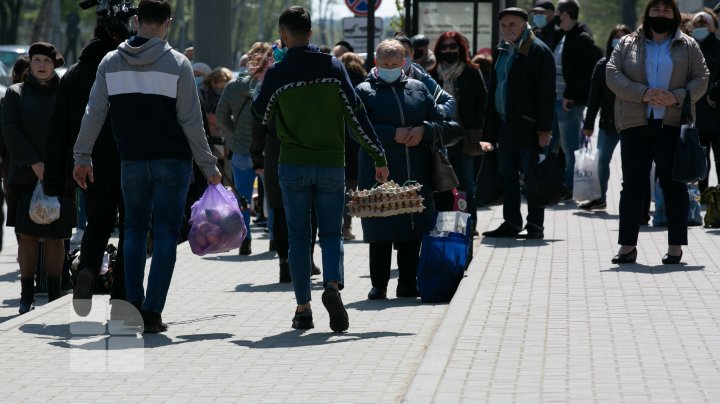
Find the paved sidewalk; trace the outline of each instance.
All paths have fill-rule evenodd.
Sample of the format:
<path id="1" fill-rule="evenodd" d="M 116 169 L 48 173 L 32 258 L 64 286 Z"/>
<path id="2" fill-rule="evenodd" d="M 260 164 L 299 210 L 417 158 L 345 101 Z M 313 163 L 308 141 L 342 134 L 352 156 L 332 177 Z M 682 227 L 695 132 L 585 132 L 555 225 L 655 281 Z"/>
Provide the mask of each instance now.
<path id="1" fill-rule="evenodd" d="M 346 244 L 346 289 L 342 296 L 349 309 L 351 324 L 348 334 L 331 334 L 326 313 L 319 299 L 321 277 L 315 277 L 314 300 L 315 329 L 305 332 L 290 329 L 294 300 L 290 285 L 277 285 L 277 265 L 261 232 L 255 232 L 252 257 L 240 257 L 233 253 L 210 257 L 194 257 L 185 244 L 179 248 L 177 265 L 164 318 L 171 328 L 167 334 L 137 337 L 106 329 L 101 316 L 82 320 L 73 318 L 69 296 L 0 324 L 1 397 L 3 402 L 41 401 L 48 402 L 211 402 L 409 402 L 490 402 L 720 403 L 720 231 L 692 227 L 682 266 L 660 266 L 666 243 L 665 229 L 645 228 L 640 237 L 638 264 L 619 267 L 609 262 L 616 249 L 619 184 L 619 154 L 615 157 L 607 213 L 579 212 L 574 205 L 561 205 L 547 211 L 545 241 L 476 239 L 476 257 L 450 305 L 423 305 L 413 299 L 365 300 L 369 287 L 366 246 L 356 241 Z M 18 291 L 16 263 L 8 245 L 0 256 L 0 291 L 6 309 L 14 313 Z M 494 228 L 502 221 L 499 207 L 479 211 L 479 230 Z M 103 297 L 96 297 L 95 308 L 102 309 Z"/>

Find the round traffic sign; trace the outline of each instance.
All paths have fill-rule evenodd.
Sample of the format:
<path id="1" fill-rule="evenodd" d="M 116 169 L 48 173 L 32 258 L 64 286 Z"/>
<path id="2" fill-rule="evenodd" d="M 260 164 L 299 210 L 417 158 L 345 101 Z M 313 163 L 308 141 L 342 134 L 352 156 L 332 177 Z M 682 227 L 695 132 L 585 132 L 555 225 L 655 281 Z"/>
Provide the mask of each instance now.
<path id="1" fill-rule="evenodd" d="M 356 15 L 363 16 L 368 14 L 369 7 L 368 3 L 370 2 L 367 0 L 344 0 L 349 9 Z M 382 0 L 375 0 L 375 7 L 376 11 L 380 5 Z"/>

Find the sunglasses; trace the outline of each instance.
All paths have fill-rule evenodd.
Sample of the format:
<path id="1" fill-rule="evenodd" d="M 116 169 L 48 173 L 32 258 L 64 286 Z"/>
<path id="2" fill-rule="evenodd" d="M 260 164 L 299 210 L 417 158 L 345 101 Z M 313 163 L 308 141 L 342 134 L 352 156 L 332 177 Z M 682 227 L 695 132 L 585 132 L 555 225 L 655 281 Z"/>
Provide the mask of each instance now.
<path id="1" fill-rule="evenodd" d="M 441 44 L 439 48 L 442 50 L 448 49 L 453 50 L 457 50 L 459 46 L 458 45 L 457 43 L 454 43 L 450 44 Z"/>

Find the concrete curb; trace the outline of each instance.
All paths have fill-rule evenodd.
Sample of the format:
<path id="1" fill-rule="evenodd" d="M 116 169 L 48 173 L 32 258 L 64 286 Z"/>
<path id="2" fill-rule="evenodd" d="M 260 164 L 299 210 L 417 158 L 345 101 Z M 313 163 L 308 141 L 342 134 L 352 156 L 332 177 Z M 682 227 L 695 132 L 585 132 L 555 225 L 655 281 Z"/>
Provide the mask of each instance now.
<path id="1" fill-rule="evenodd" d="M 456 292 L 440 325 L 427 350 L 403 399 L 403 403 L 432 403 L 447 366 L 470 311 L 494 250 L 491 246 L 482 248 L 479 239 L 474 241 L 476 254 Z"/>
<path id="2" fill-rule="evenodd" d="M 0 323 L 0 332 L 5 332 L 18 327 L 35 319 L 44 315 L 45 314 L 56 310 L 68 303 L 67 300 L 72 300 L 72 292 L 54 301 L 35 308 L 29 312 L 12 318 L 4 322 Z"/>

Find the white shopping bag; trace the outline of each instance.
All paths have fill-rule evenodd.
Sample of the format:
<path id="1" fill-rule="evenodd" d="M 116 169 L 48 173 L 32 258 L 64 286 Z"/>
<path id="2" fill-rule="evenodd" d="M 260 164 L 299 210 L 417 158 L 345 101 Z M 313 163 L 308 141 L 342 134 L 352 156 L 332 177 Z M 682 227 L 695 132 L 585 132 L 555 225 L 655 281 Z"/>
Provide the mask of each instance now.
<path id="1" fill-rule="evenodd" d="M 42 225 L 46 225 L 51 223 L 60 218 L 60 212 L 61 206 L 57 197 L 50 197 L 44 193 L 42 183 L 38 181 L 31 199 L 29 215 L 30 219 L 35 223 Z"/>
<path id="2" fill-rule="evenodd" d="M 601 197 L 601 191 L 598 173 L 598 166 L 597 151 L 591 147 L 588 141 L 584 146 L 574 152 L 575 156 L 575 163 L 573 181 L 573 199 L 576 201 L 590 201 L 595 200 Z"/>

